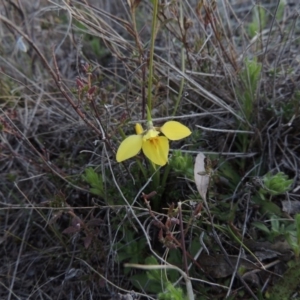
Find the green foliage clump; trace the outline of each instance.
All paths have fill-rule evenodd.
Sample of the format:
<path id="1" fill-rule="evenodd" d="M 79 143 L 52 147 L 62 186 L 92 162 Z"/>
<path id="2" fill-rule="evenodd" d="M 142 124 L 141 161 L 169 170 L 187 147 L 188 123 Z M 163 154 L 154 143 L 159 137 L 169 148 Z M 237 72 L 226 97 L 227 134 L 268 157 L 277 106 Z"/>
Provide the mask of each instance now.
<path id="1" fill-rule="evenodd" d="M 298 214 L 295 216 L 294 225 L 294 232 L 287 236 L 287 241 L 293 250 L 296 258 L 299 259 L 300 253 L 300 214 Z"/>
<path id="2" fill-rule="evenodd" d="M 267 239 L 271 242 L 272 242 L 278 237 L 283 236 L 287 238 L 290 236 L 294 236 L 295 234 L 295 224 L 287 221 L 283 221 L 279 216 L 272 214 L 270 218 L 270 227 L 266 226 L 264 223 L 258 222 L 253 222 L 252 225 L 259 229 L 266 234 Z"/>
<path id="3" fill-rule="evenodd" d="M 89 184 L 91 186 L 90 191 L 91 193 L 95 195 L 104 197 L 104 193 L 103 180 L 101 175 L 95 172 L 93 168 L 87 168 L 85 169 L 85 173 L 86 174 L 82 175 L 83 180 Z"/>
<path id="4" fill-rule="evenodd" d="M 177 288 L 172 285 L 171 283 L 168 283 L 166 287 L 166 291 L 158 294 L 158 299 L 161 300 L 183 300 L 187 299 L 184 295 L 184 294 L 181 288 Z"/>
<path id="5" fill-rule="evenodd" d="M 242 113 L 245 118 L 247 122 L 251 122 L 253 117 L 253 110 L 254 106 L 253 106 L 256 101 L 257 97 L 257 89 L 260 78 L 262 65 L 254 59 L 253 60 L 245 59 L 244 64 L 244 68 L 240 74 L 240 78 L 242 82 L 242 88 L 238 92 Z"/>
<path id="6" fill-rule="evenodd" d="M 260 192 L 261 197 L 264 198 L 264 195 L 268 195 L 275 196 L 282 194 L 283 194 L 289 190 L 293 181 L 294 180 L 289 180 L 287 175 L 282 172 L 278 172 L 277 174 L 273 175 L 271 173 L 267 173 L 263 178 L 263 185 L 259 192 Z"/>
<path id="7" fill-rule="evenodd" d="M 157 294 L 159 300 L 183 300 L 188 299 L 184 294 L 181 288 L 175 287 L 170 281 L 170 279 L 175 281 L 177 279 L 177 275 L 174 277 L 175 274 L 179 274 L 173 270 L 149 269 L 146 273 L 133 275 L 131 278 L 132 283 L 139 288 L 142 287 L 144 288 L 142 289 L 148 292 Z M 152 256 L 150 256 L 145 259 L 145 265 L 154 266 L 160 265 L 159 264 L 156 258 Z"/>
<path id="8" fill-rule="evenodd" d="M 271 201 L 272 197 L 280 195 L 286 193 L 291 187 L 293 180 L 288 179 L 288 176 L 282 172 L 278 172 L 277 174 L 273 175 L 269 172 L 262 177 L 259 183 L 260 187 L 256 194 L 253 198 L 253 200 L 256 204 L 261 206 L 263 213 L 268 213 L 268 215 L 273 214 L 279 216 L 281 215 L 281 208 L 275 203 L 277 202 Z"/>
<path id="9" fill-rule="evenodd" d="M 173 171 L 181 176 L 186 176 L 189 178 L 193 178 L 194 159 L 191 155 L 184 153 L 183 153 L 179 150 L 175 150 L 169 162 Z"/>

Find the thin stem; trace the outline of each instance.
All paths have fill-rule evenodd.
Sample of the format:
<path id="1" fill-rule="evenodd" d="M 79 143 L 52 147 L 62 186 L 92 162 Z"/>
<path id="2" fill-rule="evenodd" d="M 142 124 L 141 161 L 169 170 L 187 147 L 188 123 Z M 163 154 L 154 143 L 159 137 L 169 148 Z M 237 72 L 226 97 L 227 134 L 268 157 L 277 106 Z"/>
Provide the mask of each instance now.
<path id="1" fill-rule="evenodd" d="M 160 170 L 158 166 L 156 166 L 153 162 L 149 160 L 149 163 L 151 167 L 152 179 L 153 179 L 152 183 L 152 187 L 155 192 L 157 192 L 157 194 L 160 194 Z M 153 199 L 153 208 L 154 210 L 158 210 L 159 208 L 159 201 L 158 203 L 159 196 L 156 195 Z"/>
<path id="2" fill-rule="evenodd" d="M 147 180 L 148 180 L 147 172 L 145 168 L 138 157 L 137 159 L 136 157 L 136 161 L 146 181 Z"/>
<path id="3" fill-rule="evenodd" d="M 118 127 L 119 132 L 122 137 L 123 141 L 126 137 L 126 135 L 121 127 Z"/>
<path id="4" fill-rule="evenodd" d="M 151 121 L 151 113 L 150 115 L 152 108 L 152 94 L 153 74 L 153 67 L 154 61 L 153 63 L 154 52 L 154 48 L 156 33 L 157 21 L 158 5 L 158 1 L 160 0 L 153 0 L 153 14 L 151 30 L 151 40 L 150 44 L 149 63 L 148 86 L 147 105 L 148 105 L 147 116 L 147 121 Z"/>
<path id="5" fill-rule="evenodd" d="M 158 189 L 159 188 L 160 178 L 160 174 L 159 170 L 158 170 L 156 165 L 151 161 L 149 160 L 152 170 L 154 174 L 153 177 L 153 181 L 155 189 Z"/>
<path id="6" fill-rule="evenodd" d="M 182 34 L 182 38 L 183 40 L 181 48 L 181 72 L 184 73 L 185 73 L 185 47 L 184 43 L 185 37 L 185 31 L 183 22 L 184 22 L 183 12 L 182 1 L 180 1 L 180 23 L 179 23 L 181 28 Z M 178 95 L 172 115 L 175 116 L 181 99 L 182 97 L 185 80 L 183 76 L 181 79 L 179 92 Z"/>
<path id="7" fill-rule="evenodd" d="M 171 167 L 170 163 L 168 163 L 164 170 L 164 173 L 162 178 L 161 185 L 162 190 L 166 189 L 165 188 L 168 176 L 171 169 Z"/>
<path id="8" fill-rule="evenodd" d="M 182 204 L 179 200 L 178 204 L 179 218 L 180 223 L 181 241 L 181 247 L 183 254 L 184 265 L 185 271 L 185 273 L 188 277 L 188 267 L 185 243 L 185 233 L 183 227 L 182 209 Z"/>

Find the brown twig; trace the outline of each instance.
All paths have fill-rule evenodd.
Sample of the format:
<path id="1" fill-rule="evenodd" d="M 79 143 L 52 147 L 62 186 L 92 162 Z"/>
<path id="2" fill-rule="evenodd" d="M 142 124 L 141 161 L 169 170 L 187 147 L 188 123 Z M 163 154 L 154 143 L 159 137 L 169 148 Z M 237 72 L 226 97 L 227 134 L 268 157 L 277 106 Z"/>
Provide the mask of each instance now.
<path id="1" fill-rule="evenodd" d="M 183 227 L 182 210 L 182 204 L 179 200 L 178 204 L 179 218 L 180 225 L 181 239 L 181 248 L 183 252 L 183 258 L 185 270 L 185 272 L 187 275 L 187 277 L 189 273 L 188 272 L 187 256 L 186 253 L 187 253 L 185 245 L 185 232 Z"/>

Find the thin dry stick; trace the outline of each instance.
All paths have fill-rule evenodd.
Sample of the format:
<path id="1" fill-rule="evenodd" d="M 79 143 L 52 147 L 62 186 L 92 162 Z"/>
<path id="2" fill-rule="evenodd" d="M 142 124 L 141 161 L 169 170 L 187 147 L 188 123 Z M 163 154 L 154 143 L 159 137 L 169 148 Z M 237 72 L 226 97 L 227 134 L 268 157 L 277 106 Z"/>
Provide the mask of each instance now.
<path id="1" fill-rule="evenodd" d="M 181 248 L 183 253 L 183 257 L 185 270 L 186 275 L 189 276 L 188 269 L 187 259 L 185 243 L 185 235 L 183 227 L 182 210 L 182 204 L 180 200 L 178 203 L 179 219 L 180 223 L 181 239 Z"/>

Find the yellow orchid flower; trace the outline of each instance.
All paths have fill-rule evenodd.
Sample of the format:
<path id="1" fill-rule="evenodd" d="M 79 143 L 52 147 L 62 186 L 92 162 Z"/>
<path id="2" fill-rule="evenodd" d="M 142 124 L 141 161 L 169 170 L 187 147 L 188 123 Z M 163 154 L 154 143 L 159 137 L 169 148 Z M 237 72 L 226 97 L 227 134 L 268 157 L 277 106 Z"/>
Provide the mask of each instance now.
<path id="1" fill-rule="evenodd" d="M 163 166 L 168 162 L 169 144 L 169 140 L 179 140 L 184 138 L 190 135 L 191 131 L 187 127 L 176 121 L 168 121 L 161 127 L 153 127 L 152 122 L 148 122 L 148 128 L 145 132 L 142 126 L 138 123 L 136 124 L 135 129 L 137 134 L 127 137 L 120 145 L 117 152 L 116 159 L 119 163 L 134 156 L 138 154 L 142 150 L 146 157 L 150 160 L 157 165 Z M 161 132 L 165 136 L 159 135 Z"/>

